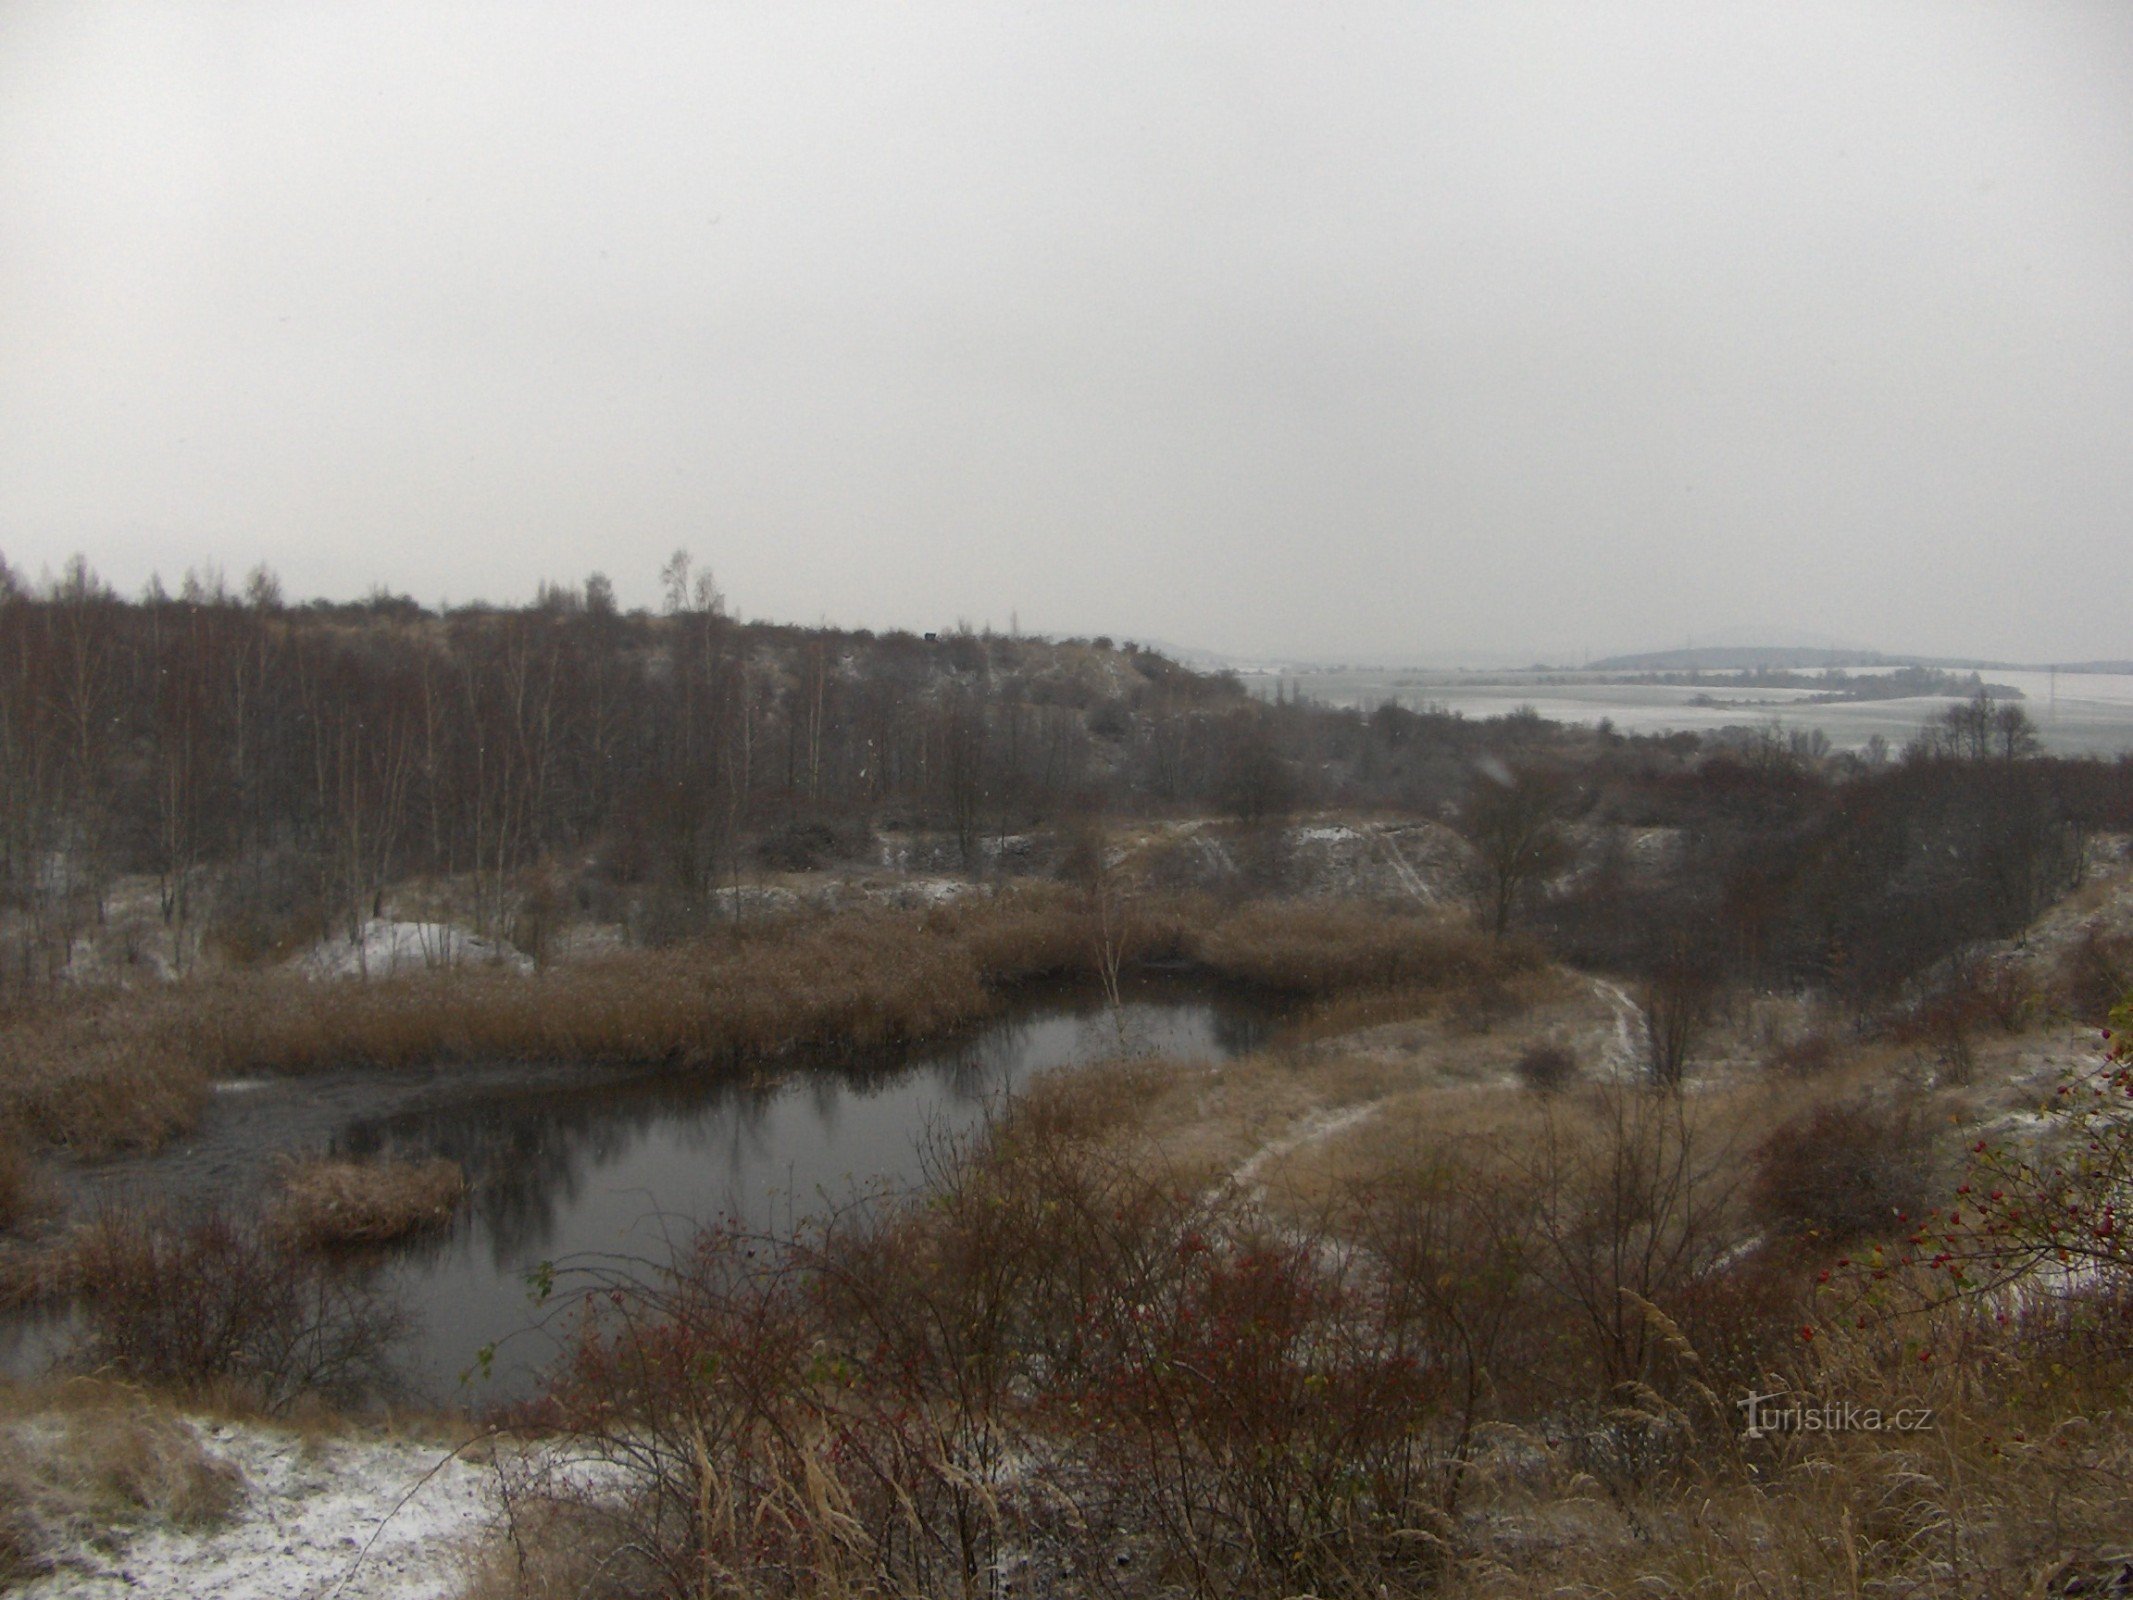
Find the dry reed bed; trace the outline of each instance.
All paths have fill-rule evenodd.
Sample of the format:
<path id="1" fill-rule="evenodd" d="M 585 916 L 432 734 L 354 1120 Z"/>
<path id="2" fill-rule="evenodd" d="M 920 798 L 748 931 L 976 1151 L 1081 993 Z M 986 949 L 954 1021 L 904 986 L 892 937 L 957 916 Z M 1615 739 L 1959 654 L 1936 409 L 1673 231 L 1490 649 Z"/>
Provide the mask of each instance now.
<path id="1" fill-rule="evenodd" d="M 446 1224 L 467 1187 L 464 1174 L 458 1163 L 444 1159 L 413 1161 L 386 1159 L 367 1161 L 317 1158 L 291 1163 L 284 1176 L 281 1195 L 269 1215 L 268 1226 L 306 1249 L 319 1249 L 388 1242 Z"/>
<path id="2" fill-rule="evenodd" d="M 1325 998 L 1347 992 L 1408 988 L 1438 988 L 1497 980 L 1544 964 L 1540 949 L 1522 941 L 1495 941 L 1463 922 L 1392 916 L 1370 906 L 1347 902 L 1254 903 L 1211 925 L 1194 941 L 1193 958 L 1231 981 Z"/>
<path id="3" fill-rule="evenodd" d="M 1084 898 L 1060 888 L 1038 887 L 918 913 L 864 911 L 767 925 L 667 950 L 611 955 L 526 976 L 496 971 L 425 973 L 376 981 L 303 982 L 286 973 L 232 974 L 156 989 L 71 997 L 0 1022 L 0 1121 L 14 1121 L 32 1140 L 93 1158 L 121 1149 L 150 1149 L 191 1124 L 216 1078 L 520 1058 L 600 1063 L 667 1061 L 708 1066 L 815 1048 L 864 1049 L 937 1037 L 986 1015 L 1002 987 L 1047 974 L 1095 974 L 1113 953 L 1128 963 L 1158 957 L 1189 961 L 1219 980 L 1317 996 L 1388 984 L 1465 984 L 1534 964 L 1531 950 L 1499 945 L 1459 925 L 1408 915 L 1303 904 L 1248 907 L 1224 917 L 1206 902 L 1138 902 L 1127 917 L 1100 921 Z"/>

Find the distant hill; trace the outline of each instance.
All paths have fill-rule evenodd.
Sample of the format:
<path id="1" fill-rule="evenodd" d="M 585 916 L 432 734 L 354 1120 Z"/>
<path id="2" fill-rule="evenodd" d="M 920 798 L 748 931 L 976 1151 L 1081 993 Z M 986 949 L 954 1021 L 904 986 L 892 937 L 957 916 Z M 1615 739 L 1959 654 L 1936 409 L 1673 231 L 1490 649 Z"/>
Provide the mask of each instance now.
<path id="1" fill-rule="evenodd" d="M 1877 651 L 1795 646 L 1703 646 L 1609 657 L 1589 663 L 1589 669 L 1615 671 L 1799 669 L 1841 667 L 1923 665 L 1918 658 L 1889 656 Z"/>

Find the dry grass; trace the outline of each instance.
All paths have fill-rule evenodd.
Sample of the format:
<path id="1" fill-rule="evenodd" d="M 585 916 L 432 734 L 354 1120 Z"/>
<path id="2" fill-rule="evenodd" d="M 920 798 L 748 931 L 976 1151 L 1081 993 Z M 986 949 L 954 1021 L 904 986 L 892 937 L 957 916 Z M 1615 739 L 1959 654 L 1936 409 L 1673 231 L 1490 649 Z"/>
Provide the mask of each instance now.
<path id="1" fill-rule="evenodd" d="M 1544 1292 L 1518 1300 L 1517 1329 L 1546 1333 L 1536 1345 L 1506 1342 L 1490 1385 L 1498 1412 L 1477 1455 L 1465 1519 L 1444 1570 L 1421 1589 L 1458 1595 L 1923 1595 L 2032 1596 L 2094 1592 L 2119 1569 L 2100 1556 L 2124 1549 L 2125 1484 L 2133 1479 L 2133 1431 L 2124 1427 L 2133 1309 L 2106 1300 L 2079 1307 L 2034 1300 L 2024 1309 L 1950 1301 L 1919 1285 L 1906 1297 L 1818 1299 L 1814 1279 L 1836 1250 L 1756 1248 L 1756 1196 L 1742 1184 L 1747 1156 L 1772 1126 L 1812 1126 L 1817 1107 L 1843 1115 L 1863 1158 L 1916 1166 L 1917 1123 L 1878 1105 L 1864 1118 L 1858 1074 L 1840 1071 L 1840 1082 L 1739 1083 L 1683 1099 L 1581 1087 L 1552 1104 L 1479 1086 L 1433 1086 L 1390 1097 L 1369 1121 L 1297 1151 L 1282 1170 L 1287 1224 L 1305 1238 L 1382 1239 L 1445 1181 L 1468 1197 L 1466 1215 L 1538 1218 L 1492 1255 L 1534 1263 Z M 1934 1426 L 1913 1436 L 1863 1432 L 1742 1442 L 1733 1402 L 1750 1387 L 1881 1408 L 1934 1407 Z M 1583 1263 L 1611 1258 L 1605 1240 L 1626 1223 L 1629 1264 L 1677 1258 L 1691 1269 L 1632 1277 L 1618 1286 L 1667 1308 L 1615 1326 L 1562 1314 Z M 1637 1357 L 1638 1399 L 1580 1397 L 1579 1372 L 1606 1375 L 1609 1341 Z M 1460 1298 L 1481 1329 L 1492 1280 L 1484 1273 Z M 1169 1149 L 1180 1133 L 1138 1116 L 1126 1131 Z M 1677 1170 L 1690 1177 L 1663 1209 L 1652 1203 Z M 1610 1103 L 1645 1108 L 1624 1119 Z"/>
<path id="2" fill-rule="evenodd" d="M 1547 1383 L 1502 1421 L 1498 1448 L 1478 1462 L 1469 1534 L 1442 1591 L 1487 1596 L 1555 1592 L 1601 1595 L 2045 1594 L 2048 1575 L 2076 1570 L 2122 1539 L 2123 1494 L 2133 1441 L 2122 1425 L 2133 1324 L 2108 1306 L 2075 1316 L 2043 1311 L 2002 1323 L 1982 1309 L 1919 1301 L 1917 1311 L 1871 1306 L 1865 1327 L 1814 1301 L 1813 1279 L 1838 1248 L 1756 1249 L 1758 1195 L 1741 1183 L 1749 1155 L 1773 1126 L 1814 1127 L 1817 1108 L 1839 1117 L 1863 1161 L 1916 1168 L 1918 1122 L 1878 1106 L 1863 1116 L 1859 1075 L 1840 1071 L 1837 1082 L 1742 1082 L 1673 1102 L 1639 1094 L 1640 1104 L 1681 1106 L 1681 1138 L 1698 1156 L 1708 1206 L 1689 1198 L 1660 1229 L 1648 1224 L 1649 1186 L 1609 1187 L 1620 1145 L 1598 1089 L 1576 1089 L 1553 1106 L 1491 1088 L 1437 1084 L 1389 1097 L 1369 1121 L 1296 1151 L 1280 1170 L 1281 1215 L 1311 1236 L 1324 1237 L 1341 1195 L 1381 1218 L 1407 1204 L 1402 1188 L 1450 1156 L 1483 1194 L 1567 1196 L 1573 1243 L 1614 1215 L 1628 1218 L 1636 1251 L 1684 1249 L 1699 1268 L 1640 1289 L 1672 1309 L 1666 1326 L 1695 1357 L 1644 1369 L 1648 1395 L 1606 1427 L 1644 1429 L 1664 1445 L 1632 1474 L 1578 1430 L 1576 1406 L 1551 1416 L 1546 1394 L 1575 1398 L 1555 1342 L 1540 1359 Z M 1728 1408 L 1747 1385 L 1892 1408 L 1912 1403 L 1939 1407 L 1935 1429 L 1919 1437 L 1861 1434 L 1780 1440 L 1747 1454 Z M 1499 1394 L 1516 1396 L 1532 1369 L 1501 1373 Z M 1920 1105 L 1919 1119 L 1959 1105 L 1946 1095 Z M 1638 1160 L 1631 1171 L 1663 1173 L 1668 1163 Z M 1548 1324 L 1545 1296 L 1526 1317 Z M 1138 1124 L 1136 1136 L 1174 1137 Z"/>
<path id="3" fill-rule="evenodd" d="M 443 1159 L 420 1161 L 312 1158 L 287 1165 L 281 1194 L 269 1216 L 268 1227 L 308 1249 L 389 1242 L 448 1223 L 467 1183 L 458 1163 Z"/>
<path id="4" fill-rule="evenodd" d="M 542 1491 L 542 1485 L 512 1480 L 506 1525 L 493 1535 L 458 1596 L 458 1600 L 604 1600 L 620 1591 L 630 1572 L 615 1556 L 613 1518 L 560 1494 Z"/>
<path id="5" fill-rule="evenodd" d="M 228 974 L 152 990 L 115 992 L 26 1010 L 0 1023 L 0 1052 L 16 1069 L 0 1081 L 0 1120 L 14 1120 L 32 1139 L 88 1157 L 156 1146 L 195 1119 L 210 1082 L 221 1077 L 510 1059 L 721 1065 L 805 1050 L 863 1050 L 939 1037 L 988 1013 L 1002 987 L 1045 974 L 1099 972 L 1107 941 L 1085 898 L 1057 885 L 1036 887 L 922 913 L 865 910 L 772 924 L 674 949 L 613 954 L 524 976 L 501 971 L 426 972 L 370 982 L 305 982 L 286 974 Z M 1321 996 L 1374 987 L 1470 984 L 1531 964 L 1530 953 L 1478 938 L 1458 925 L 1306 904 L 1250 907 L 1225 921 L 1197 902 L 1138 903 L 1108 931 L 1128 962 L 1159 957 L 1192 961 L 1220 979 Z"/>
<path id="6" fill-rule="evenodd" d="M 1105 1151 L 1108 1159 L 1140 1169 L 1158 1165 L 1176 1182 L 1198 1187 L 1220 1184 L 1268 1146 L 1351 1109 L 1377 1104 L 1406 1085 L 1406 1074 L 1378 1060 L 1332 1056 L 1307 1063 L 1289 1051 L 1271 1051 L 1217 1065 L 1139 1060 L 1104 1064 L 1045 1075 L 1027 1087 L 1017 1102 L 1013 1129 L 1043 1128 L 1046 1136 Z M 1273 1176 L 1285 1163 L 1262 1162 L 1261 1177 Z"/>
<path id="7" fill-rule="evenodd" d="M 1560 1447 L 1534 1450 L 1492 1486 L 1494 1503 L 1448 1592 L 1491 1599 L 1554 1592 L 1593 1596 L 1795 1597 L 1958 1596 L 2008 1600 L 2125 1592 L 2115 1580 L 2125 1561 L 2125 1484 L 2133 1470 L 2133 1438 L 2120 1419 L 2125 1399 L 2124 1351 L 2075 1334 L 2056 1313 L 2001 1321 L 1977 1307 L 1950 1303 L 1912 1317 L 1825 1324 L 1757 1388 L 1826 1401 L 1932 1413 L 1922 1430 L 1805 1433 L 1741 1440 L 1732 1390 L 1676 1417 L 1700 1446 L 1671 1473 L 1634 1493 L 1608 1493 Z"/>
<path id="8" fill-rule="evenodd" d="M 1226 978 L 1268 989 L 1324 996 L 1347 991 L 1469 985 L 1542 965 L 1540 951 L 1520 941 L 1495 941 L 1463 921 L 1390 913 L 1374 907 L 1341 902 L 1252 903 L 1212 928 L 1196 944 L 1198 961 Z"/>
<path id="9" fill-rule="evenodd" d="M 231 1513 L 243 1489 L 233 1469 L 207 1456 L 192 1428 L 151 1397 L 128 1387 L 79 1380 L 60 1387 L 0 1390 L 0 1527 L 0 1590 L 47 1569 L 60 1550 L 106 1539 L 117 1529 L 148 1523 L 185 1527 L 212 1525 Z"/>

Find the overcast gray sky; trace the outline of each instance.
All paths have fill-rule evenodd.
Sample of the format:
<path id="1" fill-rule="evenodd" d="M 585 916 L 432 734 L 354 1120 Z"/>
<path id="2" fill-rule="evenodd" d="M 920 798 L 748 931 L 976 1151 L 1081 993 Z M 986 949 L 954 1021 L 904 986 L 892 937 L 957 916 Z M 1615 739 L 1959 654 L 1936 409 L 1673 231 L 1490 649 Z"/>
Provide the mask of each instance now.
<path id="1" fill-rule="evenodd" d="M 2133 5 L 1919 3 L 1040 5 L 137 4 L 0 2 L 0 553 L 32 575 L 78 551 L 126 590 L 201 562 L 274 565 L 293 594 L 525 599 L 537 580 L 609 572 L 626 602 L 651 603 L 665 554 L 689 546 L 746 615 L 880 627 L 976 624 L 1164 639 L 1237 653 L 1369 659 L 1663 647 L 1728 631 L 1808 632 L 1885 647 L 2056 660 L 2133 651 Z"/>

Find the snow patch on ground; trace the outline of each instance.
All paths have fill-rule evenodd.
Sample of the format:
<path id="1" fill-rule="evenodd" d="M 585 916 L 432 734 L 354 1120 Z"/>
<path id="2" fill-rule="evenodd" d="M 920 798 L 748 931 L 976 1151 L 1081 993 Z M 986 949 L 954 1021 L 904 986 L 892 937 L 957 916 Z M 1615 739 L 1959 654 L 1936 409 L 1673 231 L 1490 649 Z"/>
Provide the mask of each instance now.
<path id="1" fill-rule="evenodd" d="M 1319 845 L 1348 842 L 1356 837 L 1356 830 L 1341 824 L 1331 824 L 1305 827 L 1296 830 L 1295 837 L 1298 844 Z"/>
<path id="2" fill-rule="evenodd" d="M 160 1528 L 142 1531 L 113 1551 L 84 1547 L 63 1558 L 60 1570 L 24 1585 L 21 1600 L 110 1600 L 117 1596 L 219 1597 L 223 1600 L 445 1600 L 459 1590 L 468 1570 L 468 1552 L 493 1519 L 493 1474 L 437 1446 L 399 1440 L 331 1439 L 311 1442 L 262 1425 L 201 1426 L 204 1453 L 234 1465 L 247 1488 L 236 1514 L 220 1527 L 194 1531 Z"/>
<path id="3" fill-rule="evenodd" d="M 888 888 L 884 897 L 887 904 L 899 908 L 919 908 L 950 903 L 977 893 L 980 886 L 967 880 L 951 878 L 915 878 Z"/>
<path id="4" fill-rule="evenodd" d="M 1612 1013 L 1613 1025 L 1603 1036 L 1601 1047 L 1601 1067 L 1603 1075 L 1623 1080 L 1634 1078 L 1645 1070 L 1646 1065 L 1639 1047 L 1642 1013 L 1634 1000 L 1619 986 L 1596 976 L 1588 976 L 1588 982 Z"/>
<path id="5" fill-rule="evenodd" d="M 378 918 L 365 922 L 359 938 L 324 940 L 296 962 L 300 971 L 313 978 L 377 977 L 419 971 L 489 965 L 530 973 L 533 960 L 507 944 L 477 935 L 449 923 L 409 922 Z"/>

